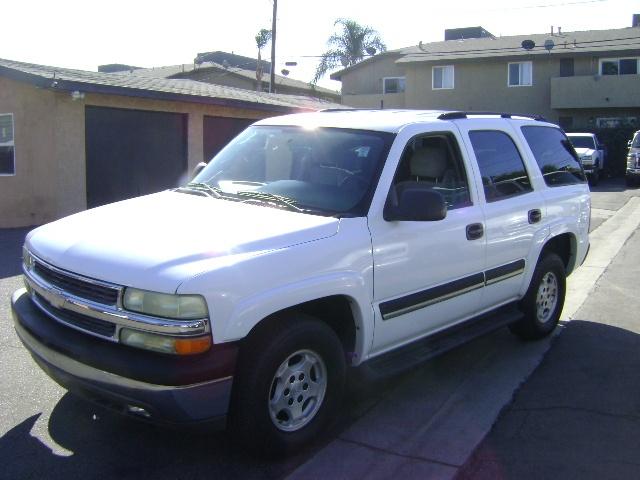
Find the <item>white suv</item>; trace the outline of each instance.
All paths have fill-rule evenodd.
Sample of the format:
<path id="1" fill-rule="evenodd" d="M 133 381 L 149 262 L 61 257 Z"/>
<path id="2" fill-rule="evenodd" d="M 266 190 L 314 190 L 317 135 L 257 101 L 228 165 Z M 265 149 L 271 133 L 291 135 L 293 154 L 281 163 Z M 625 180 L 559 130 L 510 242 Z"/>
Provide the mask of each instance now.
<path id="1" fill-rule="evenodd" d="M 258 451 L 286 451 L 307 443 L 325 427 L 339 407 L 346 376 L 354 370 L 378 376 L 402 370 L 469 339 L 507 324 L 521 338 L 534 339 L 550 334 L 558 322 L 565 296 L 565 277 L 582 263 L 589 247 L 590 197 L 582 168 L 565 134 L 556 126 L 536 118 L 457 112 L 352 110 L 293 115 L 259 121 L 239 135 L 189 183 L 180 188 L 92 209 L 37 228 L 28 235 L 24 249 L 25 288 L 15 292 L 12 301 L 16 331 L 39 365 L 64 387 L 134 416 L 173 423 L 212 421 L 230 426 L 229 431 Z"/>

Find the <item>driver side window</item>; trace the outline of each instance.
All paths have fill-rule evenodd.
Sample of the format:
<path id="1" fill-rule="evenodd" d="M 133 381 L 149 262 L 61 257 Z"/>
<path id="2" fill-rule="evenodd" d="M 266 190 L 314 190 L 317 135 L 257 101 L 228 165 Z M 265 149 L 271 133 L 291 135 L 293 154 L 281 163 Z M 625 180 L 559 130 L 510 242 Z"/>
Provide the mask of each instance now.
<path id="1" fill-rule="evenodd" d="M 416 137 L 409 142 L 405 148 L 393 182 L 396 194 L 400 195 L 403 190 L 418 183 L 440 193 L 443 197 L 448 210 L 459 208 L 472 205 L 465 168 L 463 164 L 457 142 L 451 134 L 442 133 Z"/>

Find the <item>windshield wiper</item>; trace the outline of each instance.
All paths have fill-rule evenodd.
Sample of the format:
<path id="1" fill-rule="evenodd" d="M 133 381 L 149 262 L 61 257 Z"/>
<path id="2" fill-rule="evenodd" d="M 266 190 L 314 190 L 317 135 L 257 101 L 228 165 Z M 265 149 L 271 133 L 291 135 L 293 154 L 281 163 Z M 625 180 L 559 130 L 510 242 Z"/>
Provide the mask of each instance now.
<path id="1" fill-rule="evenodd" d="M 285 196 L 266 192 L 252 191 L 240 191 L 235 194 L 240 197 L 247 197 L 248 199 L 262 201 L 262 202 L 276 204 L 298 212 L 306 212 L 307 210 L 297 206 L 295 200 Z"/>
<path id="2" fill-rule="evenodd" d="M 179 189 L 189 189 L 208 194 L 210 196 L 217 198 L 222 198 L 223 196 L 220 189 L 212 186 L 206 183 L 198 182 L 189 182 L 188 184 L 182 187 L 179 187 Z"/>

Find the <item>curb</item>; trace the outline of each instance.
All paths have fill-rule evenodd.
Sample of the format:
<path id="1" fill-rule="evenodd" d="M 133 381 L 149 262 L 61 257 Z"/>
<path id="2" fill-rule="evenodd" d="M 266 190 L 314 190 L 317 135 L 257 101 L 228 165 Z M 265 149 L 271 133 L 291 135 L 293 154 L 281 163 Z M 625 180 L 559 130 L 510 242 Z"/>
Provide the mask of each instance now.
<path id="1" fill-rule="evenodd" d="M 572 318 L 594 288 L 598 280 L 613 259 L 640 224 L 640 197 L 631 197 L 627 203 L 589 235 L 591 246 L 589 254 L 582 266 L 577 269 L 567 280 L 567 290 L 566 299 L 561 319 L 566 321 Z"/>

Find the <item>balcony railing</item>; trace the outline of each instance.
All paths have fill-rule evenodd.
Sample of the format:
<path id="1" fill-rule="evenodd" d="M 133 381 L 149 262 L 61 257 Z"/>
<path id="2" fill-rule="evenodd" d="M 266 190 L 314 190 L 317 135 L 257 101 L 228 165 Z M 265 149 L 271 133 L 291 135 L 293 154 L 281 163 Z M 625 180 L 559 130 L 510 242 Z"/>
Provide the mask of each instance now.
<path id="1" fill-rule="evenodd" d="M 640 107 L 640 75 L 609 75 L 605 76 L 597 75 L 590 76 L 556 77 L 551 79 L 551 109 L 606 108 L 626 108 Z"/>

